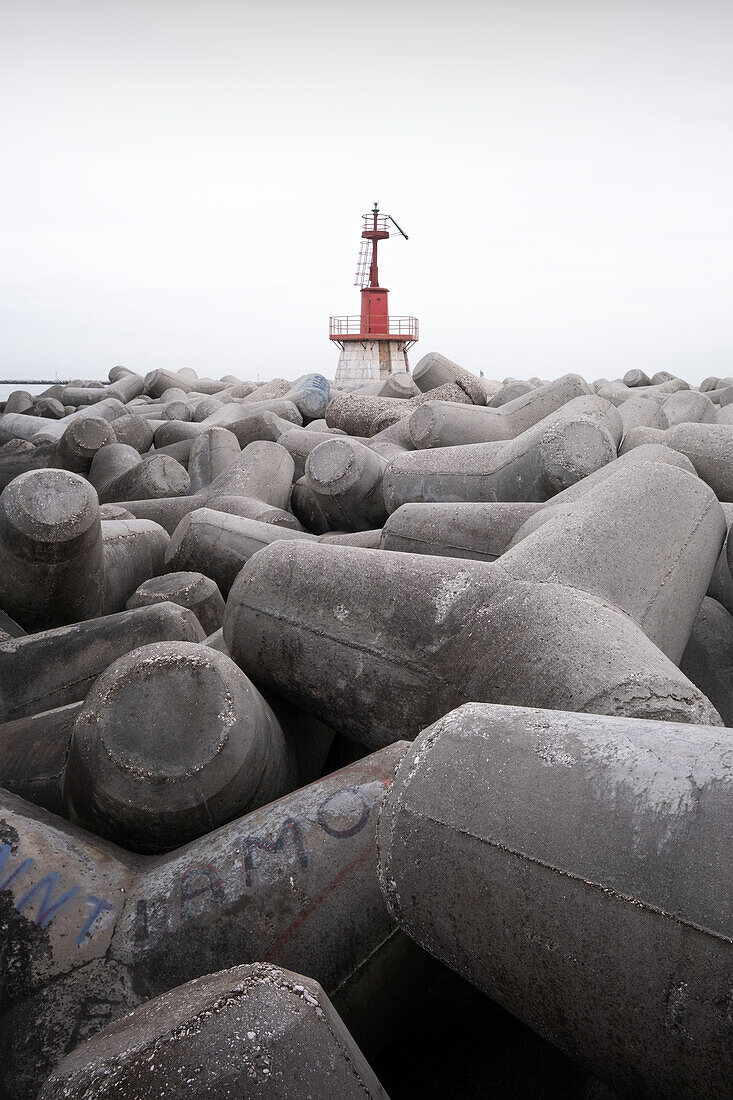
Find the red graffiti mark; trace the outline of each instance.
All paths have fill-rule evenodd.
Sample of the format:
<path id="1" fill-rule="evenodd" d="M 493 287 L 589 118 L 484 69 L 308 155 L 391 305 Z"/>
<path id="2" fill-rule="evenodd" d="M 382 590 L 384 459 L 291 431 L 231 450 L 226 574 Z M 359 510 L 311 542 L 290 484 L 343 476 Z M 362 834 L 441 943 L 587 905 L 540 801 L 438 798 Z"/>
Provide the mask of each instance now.
<path id="1" fill-rule="evenodd" d="M 263 957 L 263 961 L 268 961 L 287 943 L 308 918 L 322 903 L 325 899 L 343 880 L 351 871 L 364 864 L 373 853 L 374 849 L 372 845 L 367 845 L 351 862 L 344 866 L 330 882 L 309 902 L 295 919 L 274 942 L 268 951 Z M 392 776 L 382 772 L 378 779 L 386 791 L 390 788 L 392 781 Z"/>
<path id="2" fill-rule="evenodd" d="M 349 863 L 342 868 L 333 879 L 307 905 L 271 946 L 269 950 L 263 957 L 263 961 L 270 961 L 281 947 L 285 945 L 313 912 L 319 907 L 325 899 L 343 880 L 351 871 L 365 863 L 370 856 L 374 854 L 374 847 L 370 845 L 364 849 Z"/>

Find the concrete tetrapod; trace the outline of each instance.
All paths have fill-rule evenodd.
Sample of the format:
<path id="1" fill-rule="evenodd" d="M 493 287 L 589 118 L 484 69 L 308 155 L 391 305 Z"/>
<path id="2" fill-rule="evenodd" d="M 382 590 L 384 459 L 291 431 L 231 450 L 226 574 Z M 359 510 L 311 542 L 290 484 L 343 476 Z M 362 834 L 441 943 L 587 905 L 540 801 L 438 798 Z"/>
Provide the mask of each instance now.
<path id="1" fill-rule="evenodd" d="M 726 543 L 725 550 L 727 561 L 727 577 L 725 571 L 720 568 L 721 562 L 718 570 L 717 583 L 720 591 L 716 594 L 727 607 L 726 598 L 727 596 L 733 605 L 733 583 L 730 581 L 733 576 L 733 542 L 729 532 L 726 538 Z M 733 509 L 726 509 L 726 513 L 730 518 L 730 522 L 733 523 Z"/>
<path id="2" fill-rule="evenodd" d="M 248 405 L 240 401 L 222 404 L 201 421 L 189 422 L 175 420 L 157 424 L 155 431 L 155 447 L 163 446 L 188 438 L 193 438 L 212 427 L 225 428 L 235 435 L 242 448 L 254 440 L 277 438 L 277 436 L 259 434 L 263 426 L 268 433 L 272 431 L 273 422 L 280 425 L 282 430 L 287 430 L 283 425 L 302 424 L 302 418 L 295 404 L 288 400 L 270 400 Z"/>
<path id="3" fill-rule="evenodd" d="M 733 503 L 720 503 L 726 518 L 727 532 L 725 540 L 708 589 L 708 595 L 717 600 L 733 615 L 733 578 L 728 561 L 728 543 L 730 539 L 730 531 L 733 524 Z"/>
<path id="4" fill-rule="evenodd" d="M 383 478 L 383 494 L 388 513 L 410 501 L 544 501 L 617 457 L 615 443 L 608 429 L 608 413 L 618 416 L 612 406 L 597 397 L 577 398 L 512 440 L 407 452 L 397 456 L 389 462 Z M 593 405 L 598 409 L 598 418 L 590 418 Z"/>
<path id="5" fill-rule="evenodd" d="M 144 379 L 144 389 L 152 398 L 159 398 L 167 390 L 171 388 L 181 388 L 185 393 L 196 388 L 194 380 L 184 378 L 180 373 L 159 369 L 148 373 Z M 223 383 L 221 389 L 226 388 Z"/>
<path id="6" fill-rule="evenodd" d="M 79 701 L 84 697 L 92 682 L 110 663 L 129 651 L 151 642 L 167 640 L 202 641 L 206 635 L 192 612 L 171 603 L 122 612 L 0 642 L 0 723 Z"/>
<path id="7" fill-rule="evenodd" d="M 248 445 L 240 454 L 208 487 L 204 495 L 208 497 L 232 495 L 255 499 L 279 508 L 286 508 L 294 469 L 292 460 L 286 451 L 276 443 L 267 441 L 257 441 Z"/>
<path id="8" fill-rule="evenodd" d="M 403 419 L 407 420 L 414 409 L 429 401 L 438 401 L 456 403 L 471 403 L 474 398 L 477 404 L 485 405 L 485 393 L 481 385 L 465 387 L 455 382 L 449 382 L 428 393 L 419 393 L 415 396 L 407 398 L 382 396 L 368 391 L 366 387 L 356 391 L 337 391 L 327 407 L 325 419 L 330 429 L 339 429 L 357 437 L 370 437 L 380 434 Z"/>
<path id="9" fill-rule="evenodd" d="M 195 493 L 209 485 L 239 456 L 241 450 L 237 437 L 225 428 L 209 428 L 196 437 L 191 448 L 188 464 L 191 492 Z"/>
<path id="10" fill-rule="evenodd" d="M 223 406 L 224 402 L 217 396 L 202 396 L 196 400 L 195 406 L 192 411 L 191 420 L 198 423 L 202 422 L 209 416 Z"/>
<path id="11" fill-rule="evenodd" d="M 731 743 L 730 730 L 468 703 L 423 732 L 402 761 L 381 812 L 378 829 L 379 875 L 391 913 L 414 939 L 561 1048 L 634 1097 L 728 1098 L 733 1090 L 733 1020 L 730 1009 L 733 980 L 733 921 L 730 847 L 733 840 Z"/>
<path id="12" fill-rule="evenodd" d="M 42 469 L 27 472 L 14 479 L 0 494 L 0 607 L 27 630 L 37 630 L 88 619 L 102 612 L 104 600 L 103 553 L 101 523 L 96 492 L 81 476 L 64 470 Z"/>
<path id="13" fill-rule="evenodd" d="M 409 433 L 414 448 L 433 448 L 503 440 L 515 437 L 564 406 L 570 400 L 592 392 L 580 376 L 569 374 L 510 401 L 498 408 L 442 402 L 428 402 L 414 411 L 409 417 Z"/>
<path id="14" fill-rule="evenodd" d="M 58 443 L 71 424 L 84 418 L 101 419 L 112 421 L 125 412 L 125 406 L 116 400 L 111 399 L 100 403 L 91 408 L 85 408 L 56 420 L 20 413 L 6 413 L 0 416 L 0 444 L 15 438 L 23 438 L 37 442 L 49 442 Z"/>
<path id="15" fill-rule="evenodd" d="M 186 496 L 190 490 L 190 479 L 185 468 L 169 455 L 152 453 L 112 480 L 108 481 L 100 491 L 99 498 L 102 503 L 156 499 Z"/>
<path id="16" fill-rule="evenodd" d="M 290 400 L 295 404 L 305 423 L 324 417 L 330 398 L 330 384 L 322 374 L 312 373 L 299 377 L 286 392 L 283 396 L 284 400 Z"/>
<path id="17" fill-rule="evenodd" d="M 147 453 L 153 443 L 154 429 L 145 419 L 132 413 L 127 413 L 114 421 L 114 433 L 118 443 L 131 446 L 141 454 Z"/>
<path id="18" fill-rule="evenodd" d="M 133 500 L 119 501 L 137 517 L 151 519 L 159 523 L 171 534 L 186 514 L 200 507 L 216 507 L 218 503 L 237 497 L 241 500 L 240 508 L 253 518 L 259 519 L 271 509 L 285 510 L 288 506 L 294 468 L 293 460 L 285 449 L 274 442 L 258 441 L 250 444 L 209 485 L 194 495 L 159 499 Z"/>
<path id="19" fill-rule="evenodd" d="M 56 814 L 65 815 L 65 809 L 61 793 L 62 775 L 75 718 L 82 704 L 77 702 L 51 710 L 45 711 L 12 721 L 0 723 L 0 787 Z"/>
<path id="20" fill-rule="evenodd" d="M 565 584 L 591 593 L 625 611 L 675 664 L 680 662 L 698 611 L 710 582 L 727 529 L 724 514 L 713 491 L 699 478 L 674 465 L 637 463 L 618 469 L 566 507 L 553 509 L 547 521 L 519 541 L 500 558 L 500 569 L 520 580 Z"/>
<path id="21" fill-rule="evenodd" d="M 625 385 L 629 387 L 648 386 L 650 383 L 650 377 L 641 369 L 631 369 L 624 375 L 622 380 Z"/>
<path id="22" fill-rule="evenodd" d="M 303 477 L 294 483 L 291 490 L 290 507 L 295 515 L 303 530 L 318 536 L 328 533 L 330 529 L 330 521 L 321 508 L 318 500 Z"/>
<path id="23" fill-rule="evenodd" d="M 322 985 L 361 1046 L 368 1036 L 360 1018 L 366 995 L 397 981 L 401 966 L 417 957 L 389 917 L 376 880 L 375 810 L 407 745 L 403 741 L 219 829 L 166 857 L 134 856 L 4 792 L 0 792 L 0 900 L 5 930 L 0 962 L 0 1035 L 5 1089 L 13 1096 L 33 1095 L 55 1065 L 71 1049 L 140 1002 L 220 968 L 261 960 L 308 973 Z M 392 1010 L 391 996 L 382 1001 L 382 1018 Z"/>
<path id="24" fill-rule="evenodd" d="M 103 418 L 90 416 L 73 419 L 68 425 L 57 445 L 57 461 L 58 465 L 73 472 L 84 475 L 88 473 L 93 460 L 98 453 L 116 442 L 116 434 L 111 424 Z"/>
<path id="25" fill-rule="evenodd" d="M 112 1094 L 119 1100 L 136 1100 L 150 1095 L 171 1100 L 230 1100 L 234 1097 L 274 1100 L 389 1100 L 384 1090 L 318 982 L 267 963 L 255 963 L 199 978 L 147 1002 L 79 1047 L 59 1065 L 39 1093 L 39 1100 L 62 1100 L 71 1096 L 99 1100 Z"/>
<path id="26" fill-rule="evenodd" d="M 111 423 L 116 419 L 127 413 L 128 409 L 118 398 L 111 397 L 101 400 L 92 406 L 81 407 L 59 420 L 38 420 L 39 430 L 35 441 L 46 440 L 58 442 L 71 423 L 78 419 L 91 418 L 101 418 Z"/>
<path id="27" fill-rule="evenodd" d="M 256 387 L 248 394 L 242 398 L 242 403 L 246 405 L 258 404 L 264 401 L 277 400 L 282 399 L 287 392 L 291 389 L 293 383 L 283 378 L 275 378 L 263 383 L 258 383 Z"/>
<path id="28" fill-rule="evenodd" d="M 378 417 L 385 415 L 389 418 L 394 416 L 399 418 L 409 416 L 411 409 L 411 402 L 396 398 L 378 396 L 374 394 L 358 392 L 337 392 L 328 405 L 325 418 L 329 428 L 340 429 L 352 436 L 361 437 L 370 437 L 379 429 L 374 426 Z"/>
<path id="29" fill-rule="evenodd" d="M 595 595 L 565 585 L 517 579 L 497 563 L 389 553 L 304 541 L 283 541 L 264 548 L 243 567 L 230 591 L 224 621 L 224 640 L 233 659 L 258 682 L 299 704 L 336 730 L 372 748 L 402 737 L 412 737 L 446 711 L 470 700 L 720 724 L 720 718 L 710 703 L 627 615 Z"/>
<path id="30" fill-rule="evenodd" d="M 328 438 L 329 429 L 325 432 L 313 429 L 312 425 L 307 428 L 300 428 L 294 427 L 281 435 L 278 441 L 288 452 L 293 459 L 295 467 L 294 476 L 296 480 L 304 475 L 306 461 L 311 452 Z"/>
<path id="31" fill-rule="evenodd" d="M 721 501 L 733 502 L 733 425 L 714 423 L 680 423 L 663 431 L 651 428 L 637 428 L 627 434 L 622 446 L 623 452 L 646 443 L 661 443 L 687 456 L 693 464 L 699 476 L 708 483 Z"/>
<path id="32" fill-rule="evenodd" d="M 508 378 L 500 385 L 498 390 L 492 395 L 491 399 L 487 400 L 487 405 L 492 408 L 500 408 L 514 400 L 530 393 L 535 387 L 535 383 L 528 381 L 518 381 L 514 379 Z"/>
<path id="33" fill-rule="evenodd" d="M 486 403 L 486 395 L 481 384 L 481 380 L 451 360 L 439 353 L 432 352 L 423 356 L 416 365 L 412 373 L 413 380 L 419 389 L 424 393 L 429 392 L 447 384 L 455 384 L 463 388 L 472 402 L 481 405 Z"/>
<path id="34" fill-rule="evenodd" d="M 706 597 L 702 602 L 680 664 L 681 671 L 709 698 L 720 714 L 726 726 L 733 726 L 733 616 L 717 600 Z"/>
<path id="35" fill-rule="evenodd" d="M 419 394 L 421 391 L 414 381 L 411 375 L 406 371 L 393 371 L 384 382 L 381 383 L 377 392 L 381 396 L 395 397 L 402 399 L 408 399 Z"/>
<path id="36" fill-rule="evenodd" d="M 23 628 L 10 617 L 7 613 L 0 609 L 0 641 L 5 641 L 13 638 L 25 636 L 26 632 Z"/>
<path id="37" fill-rule="evenodd" d="M 491 561 L 495 560 L 504 553 L 523 524 L 546 506 L 541 502 L 424 503 L 405 503 L 393 511 L 386 521 L 380 535 L 379 548 L 383 550 Z M 614 463 L 602 469 L 613 468 Z"/>
<path id="38" fill-rule="evenodd" d="M 127 609 L 165 602 L 170 602 L 188 608 L 194 612 L 207 636 L 221 628 L 225 604 L 221 593 L 215 581 L 208 575 L 193 571 L 171 572 L 163 576 L 154 576 L 140 585 L 127 600 Z"/>
<path id="39" fill-rule="evenodd" d="M 341 533 L 326 533 L 318 537 L 320 541 L 336 545 L 340 545 L 373 549 L 381 549 L 380 545 L 382 529 L 374 529 L 365 531 Z"/>
<path id="40" fill-rule="evenodd" d="M 404 417 L 376 433 L 365 442 L 376 451 L 383 454 L 385 450 L 384 444 L 389 443 L 401 450 L 415 450 L 409 431 L 409 423 L 410 417 Z"/>
<path id="41" fill-rule="evenodd" d="M 315 776 L 299 774 L 295 751 L 271 709 L 250 681 L 227 656 L 208 647 L 188 642 L 159 642 L 132 651 L 111 664 L 93 684 L 76 719 L 64 775 L 63 794 L 70 820 L 131 850 L 155 853 L 173 849 L 285 794 Z"/>
<path id="42" fill-rule="evenodd" d="M 166 531 L 159 525 L 150 521 L 131 518 L 102 521 L 105 594 L 104 601 L 104 614 L 111 614 L 124 610 L 129 598 L 141 583 L 162 573 L 164 569 L 164 558 L 170 539 Z"/>
<path id="43" fill-rule="evenodd" d="M 315 536 L 303 531 L 297 531 L 207 508 L 200 508 L 186 515 L 175 530 L 166 554 L 166 567 L 171 570 L 195 570 L 214 580 L 222 594 L 226 598 L 238 573 L 246 561 L 266 545 L 282 539 L 299 539 L 314 540 Z"/>
<path id="44" fill-rule="evenodd" d="M 652 397 L 642 393 L 638 393 L 625 401 L 617 407 L 625 435 L 635 428 L 640 427 L 649 427 L 656 423 L 659 410 L 659 402 Z"/>
<path id="45" fill-rule="evenodd" d="M 83 704 L 77 702 L 0 724 L 0 787 L 64 817 L 69 815 L 62 791 L 75 722 Z M 287 743 L 287 761 L 295 776 L 291 785 L 312 781 L 322 774 L 333 740 L 333 731 L 280 698 L 268 693 L 262 708 L 252 706 L 251 711 L 256 719 L 263 708 L 265 716 L 274 715 L 275 731 L 280 727 Z M 104 799 L 104 782 L 114 770 L 114 759 L 111 766 L 106 763 L 97 783 Z M 144 799 L 143 811 L 152 823 L 155 794 L 152 790 L 152 799 Z M 200 644 L 222 651 L 214 642 L 222 635 L 220 630 Z M 158 763 L 157 746 L 152 746 L 147 750 L 153 763 Z M 118 741 L 127 744 L 128 732 L 120 725 Z M 178 801 L 182 784 L 180 775 L 171 779 L 171 787 L 178 785 Z M 211 762 L 205 762 L 200 771 L 211 777 Z M 154 716 L 146 725 L 156 729 L 160 719 Z M 180 714 L 181 700 L 176 700 L 170 709 Z M 359 757 L 360 753 L 341 762 L 346 763 Z M 237 669 L 236 683 L 244 675 Z M 163 808 L 166 814 L 171 808 L 166 801 Z M 113 809 L 117 792 L 112 790 Z M 146 848 L 153 848 L 153 836 Z M 190 822 L 184 821 L 184 833 Z M 182 742 L 185 746 L 185 738 L 181 730 Z M 245 694 L 240 689 L 239 700 Z M 72 768 L 71 783 L 75 779 Z"/>
<path id="46" fill-rule="evenodd" d="M 36 445 L 26 440 L 17 438 L 0 445 L 0 493 L 13 480 L 21 474 L 36 469 L 55 467 L 56 463 L 55 445 L 48 443 Z"/>
<path id="47" fill-rule="evenodd" d="M 129 511 L 117 503 L 100 505 L 100 516 L 102 521 L 109 520 L 133 520 L 135 519 Z"/>
<path id="48" fill-rule="evenodd" d="M 98 451 L 94 456 L 86 476 L 99 495 L 103 495 L 109 485 L 114 484 L 119 477 L 140 466 L 143 461 L 137 449 L 121 442 L 107 445 Z"/>
<path id="49" fill-rule="evenodd" d="M 173 458 L 187 469 L 191 451 L 194 441 L 193 439 L 187 439 L 166 447 L 156 448 L 156 453 L 161 454 L 166 454 Z"/>
<path id="50" fill-rule="evenodd" d="M 382 532 L 380 549 L 470 558 L 492 561 L 501 556 L 518 538 L 530 533 L 530 518 L 537 525 L 552 517 L 560 508 L 575 502 L 604 481 L 632 464 L 657 463 L 676 466 L 694 474 L 694 468 L 688 458 L 664 446 L 649 444 L 634 449 L 567 488 L 546 502 L 507 502 L 411 503 L 402 505 L 388 517 Z"/>
<path id="51" fill-rule="evenodd" d="M 28 391 L 14 390 L 8 397 L 5 403 L 4 410 L 5 413 L 18 413 L 22 414 L 28 412 L 32 413 L 34 403 L 32 395 Z"/>
<path id="52" fill-rule="evenodd" d="M 52 419 L 61 419 L 65 414 L 65 408 L 61 402 L 57 399 L 52 397 L 39 397 L 34 400 L 34 411 L 35 415 Z"/>
<path id="53" fill-rule="evenodd" d="M 229 425 L 227 429 L 236 437 L 242 450 L 252 442 L 262 441 L 279 442 L 283 434 L 295 426 L 292 419 L 279 415 L 267 408 L 259 409 L 247 410 L 246 416 Z M 296 419 L 297 410 L 293 404 L 291 415 Z M 290 401 L 286 405 L 291 406 Z"/>
<path id="54" fill-rule="evenodd" d="M 372 450 L 351 438 L 334 438 L 323 441 L 309 454 L 305 463 L 305 484 L 315 498 L 321 512 L 328 522 L 330 529 L 338 531 L 362 531 L 381 526 L 387 517 L 382 490 L 382 480 L 387 463 Z"/>
<path id="55" fill-rule="evenodd" d="M 691 390 L 680 390 L 666 398 L 658 410 L 657 417 L 651 424 L 655 427 L 667 428 L 682 423 L 692 423 L 697 422 L 714 423 L 716 419 L 716 407 L 707 395 Z"/>
<path id="56" fill-rule="evenodd" d="M 0 416 L 0 444 L 4 444 L 15 439 L 24 439 L 28 441 L 35 441 L 37 437 L 53 432 L 53 441 L 57 442 L 68 424 L 63 423 L 58 427 L 45 419 L 24 413 L 16 413 L 6 412 Z"/>

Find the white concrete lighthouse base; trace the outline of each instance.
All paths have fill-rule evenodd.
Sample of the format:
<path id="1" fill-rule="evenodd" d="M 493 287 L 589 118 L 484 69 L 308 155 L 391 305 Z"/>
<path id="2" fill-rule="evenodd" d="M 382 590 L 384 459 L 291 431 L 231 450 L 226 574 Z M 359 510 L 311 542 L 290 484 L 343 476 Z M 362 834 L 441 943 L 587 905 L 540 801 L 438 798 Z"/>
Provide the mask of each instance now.
<path id="1" fill-rule="evenodd" d="M 382 340 L 355 340 L 345 342 L 340 356 L 335 378 L 336 388 L 352 389 L 368 383 L 382 381 L 395 371 L 403 371 L 407 369 L 407 356 L 404 343 L 400 341 Z"/>

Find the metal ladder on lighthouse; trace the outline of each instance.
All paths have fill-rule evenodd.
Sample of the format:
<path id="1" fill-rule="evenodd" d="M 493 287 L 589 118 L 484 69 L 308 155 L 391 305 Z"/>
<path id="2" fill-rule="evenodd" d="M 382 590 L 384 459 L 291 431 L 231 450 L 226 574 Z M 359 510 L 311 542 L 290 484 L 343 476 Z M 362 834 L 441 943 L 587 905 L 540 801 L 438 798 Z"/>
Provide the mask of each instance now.
<path id="1" fill-rule="evenodd" d="M 364 238 L 361 242 L 354 283 L 355 286 L 364 287 L 368 285 L 370 276 L 370 271 L 372 256 L 372 241 Z"/>

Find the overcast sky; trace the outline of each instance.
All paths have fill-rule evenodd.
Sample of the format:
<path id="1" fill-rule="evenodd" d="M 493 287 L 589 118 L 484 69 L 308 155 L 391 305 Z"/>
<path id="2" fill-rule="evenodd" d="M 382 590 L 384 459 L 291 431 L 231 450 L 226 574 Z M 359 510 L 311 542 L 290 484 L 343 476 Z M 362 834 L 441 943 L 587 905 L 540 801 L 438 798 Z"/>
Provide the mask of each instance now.
<path id="1" fill-rule="evenodd" d="M 0 7 L 0 376 L 101 377 L 117 362 L 140 371 L 189 365 L 204 374 L 267 378 L 318 369 L 332 378 L 339 352 L 327 339 L 329 314 L 358 313 L 360 296 L 353 283 L 362 216 L 376 199 L 411 237 L 386 241 L 380 259 L 381 282 L 390 288 L 390 312 L 418 316 L 422 335 L 410 361 L 433 349 L 488 377 L 556 376 L 572 369 L 590 378 L 617 377 L 632 367 L 672 370 L 695 382 L 710 374 L 733 375 L 733 4 L 728 0 L 621 0 L 356 3 L 196 0 L 6 0 Z"/>

